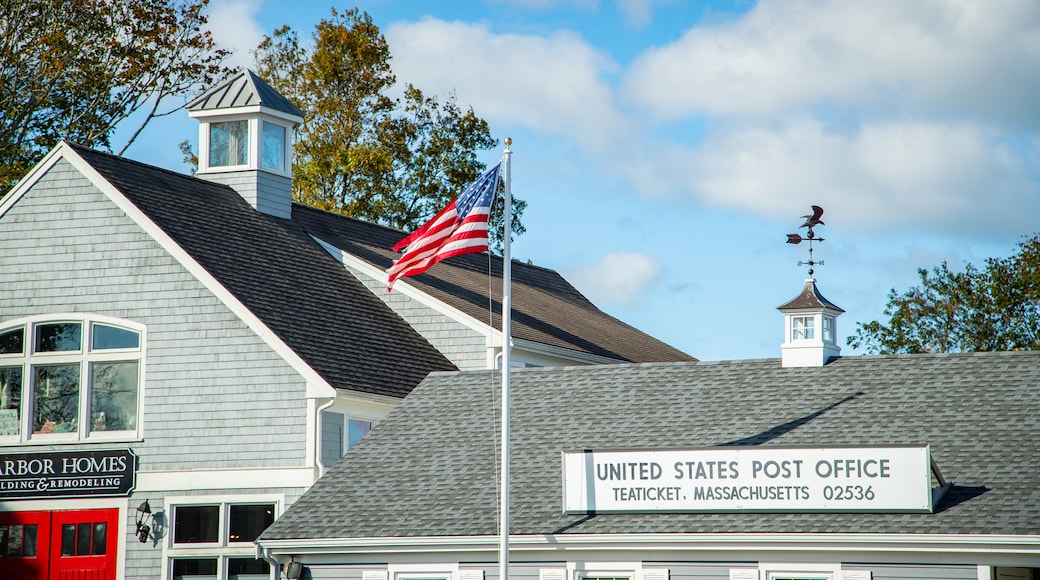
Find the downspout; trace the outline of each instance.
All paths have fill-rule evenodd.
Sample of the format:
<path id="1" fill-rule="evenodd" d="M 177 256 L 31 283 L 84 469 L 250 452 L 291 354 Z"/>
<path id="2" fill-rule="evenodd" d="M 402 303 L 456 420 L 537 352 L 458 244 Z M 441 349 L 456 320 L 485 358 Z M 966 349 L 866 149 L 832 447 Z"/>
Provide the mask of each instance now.
<path id="1" fill-rule="evenodd" d="M 315 464 L 318 468 L 318 479 L 324 474 L 327 468 L 321 461 L 322 425 L 322 413 L 336 402 L 336 398 L 331 398 L 325 403 L 316 408 L 316 419 L 315 424 L 316 428 L 315 439 Z"/>
<path id="2" fill-rule="evenodd" d="M 326 467 L 321 462 L 321 451 L 322 415 L 323 411 L 329 408 L 336 402 L 336 398 L 330 398 L 324 403 L 315 408 L 315 433 L 314 460 L 318 470 L 318 475 L 319 479 L 325 473 Z M 278 573 L 277 577 L 281 578 L 282 571 L 280 562 L 272 555 L 269 547 L 263 547 L 258 540 L 255 544 L 256 548 L 256 558 L 266 560 Z"/>
<path id="3" fill-rule="evenodd" d="M 255 545 L 256 547 L 256 555 L 257 559 L 262 559 L 268 562 L 274 569 L 278 571 L 278 578 L 281 578 L 280 563 L 270 554 L 270 548 L 264 547 L 262 548 L 258 541 Z"/>

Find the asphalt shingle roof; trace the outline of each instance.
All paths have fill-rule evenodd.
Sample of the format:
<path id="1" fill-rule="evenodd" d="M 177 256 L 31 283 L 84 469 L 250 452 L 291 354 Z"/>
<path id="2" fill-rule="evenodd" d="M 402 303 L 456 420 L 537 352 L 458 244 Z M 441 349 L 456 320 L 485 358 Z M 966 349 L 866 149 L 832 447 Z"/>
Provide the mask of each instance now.
<path id="1" fill-rule="evenodd" d="M 299 224 L 257 212 L 229 187 L 73 145 L 76 152 L 160 227 L 333 387 L 402 398 L 431 371 L 452 370 L 456 367 L 318 245 Z"/>
<path id="2" fill-rule="evenodd" d="M 402 398 L 431 371 L 455 370 L 454 365 L 316 243 L 313 235 L 385 270 L 393 261 L 392 247 L 404 233 L 295 203 L 289 220 L 262 214 L 253 209 L 230 187 L 71 144 L 71 148 L 142 211 L 335 388 Z M 514 262 L 513 277 L 514 337 L 631 362 L 694 360 L 690 356 L 600 311 L 554 271 Z M 413 281 L 421 289 L 480 320 L 488 320 L 488 255 L 480 254 L 449 259 Z M 493 296 L 501 296 L 501 258 L 490 258 Z M 495 299 L 491 323 L 500 328 L 501 304 Z"/>
<path id="3" fill-rule="evenodd" d="M 647 533 L 801 533 L 1040 534 L 1040 439 L 1040 352 L 841 357 L 820 368 L 782 368 L 778 359 L 707 363 L 666 363 L 516 370 L 511 380 L 511 532 L 516 534 Z M 822 513 L 598 514 L 590 517 L 562 513 L 561 450 L 582 449 L 698 448 L 728 445 L 802 446 L 917 445 L 927 444 L 946 479 L 955 483 L 930 514 Z M 261 539 L 497 535 L 497 397 L 499 376 L 488 372 L 434 373 L 265 532 Z"/>
<path id="4" fill-rule="evenodd" d="M 513 260 L 512 267 L 512 337 L 628 362 L 672 362 L 697 360 L 689 355 L 601 311 L 555 271 Z M 468 254 L 441 262 L 424 274 L 406 279 L 407 283 L 480 321 L 489 321 L 496 328 L 501 328 L 502 259 L 488 254 Z M 404 237 L 403 232 L 295 204 L 292 218 L 317 237 L 384 270 L 390 267 L 396 257 L 391 248 Z M 495 298 L 489 303 L 489 269 L 491 274 L 491 296 Z"/>

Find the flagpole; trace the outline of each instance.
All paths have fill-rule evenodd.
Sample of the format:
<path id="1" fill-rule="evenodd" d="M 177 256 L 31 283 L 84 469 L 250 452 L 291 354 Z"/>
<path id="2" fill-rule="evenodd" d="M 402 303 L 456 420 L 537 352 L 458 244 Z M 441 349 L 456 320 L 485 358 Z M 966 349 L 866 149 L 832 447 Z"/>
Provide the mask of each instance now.
<path id="1" fill-rule="evenodd" d="M 511 137 L 504 140 L 506 146 L 503 157 L 504 199 L 502 309 L 502 360 L 501 459 L 500 534 L 500 561 L 499 580 L 508 580 L 509 554 L 509 460 L 510 456 L 509 441 L 509 387 L 511 343 L 511 257 L 510 253 L 511 223 Z"/>

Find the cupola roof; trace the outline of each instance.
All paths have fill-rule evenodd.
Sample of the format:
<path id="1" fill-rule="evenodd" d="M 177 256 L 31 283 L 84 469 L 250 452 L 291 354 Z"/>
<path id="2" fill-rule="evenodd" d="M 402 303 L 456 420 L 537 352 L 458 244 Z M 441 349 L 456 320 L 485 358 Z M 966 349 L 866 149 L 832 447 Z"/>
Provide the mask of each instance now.
<path id="1" fill-rule="evenodd" d="M 825 298 L 820 293 L 813 278 L 806 279 L 805 286 L 800 294 L 777 308 L 782 312 L 787 311 L 811 309 L 831 309 L 841 313 L 845 311 Z"/>
<path id="2" fill-rule="evenodd" d="M 195 99 L 186 106 L 187 110 L 191 112 L 211 111 L 243 107 L 260 106 L 275 111 L 302 118 L 305 114 L 290 101 L 265 82 L 251 70 L 243 68 L 240 72 Z"/>

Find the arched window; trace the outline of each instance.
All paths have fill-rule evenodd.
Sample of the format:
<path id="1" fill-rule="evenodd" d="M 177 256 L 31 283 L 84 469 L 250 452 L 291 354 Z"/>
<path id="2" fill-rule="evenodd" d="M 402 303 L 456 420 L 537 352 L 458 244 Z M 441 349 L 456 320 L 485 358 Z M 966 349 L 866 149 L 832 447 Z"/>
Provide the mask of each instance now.
<path id="1" fill-rule="evenodd" d="M 139 325 L 110 318 L 76 315 L 32 319 L 0 327 L 0 443 L 16 443 L 27 442 L 54 443 L 69 441 L 137 438 L 139 433 L 144 328 Z"/>

